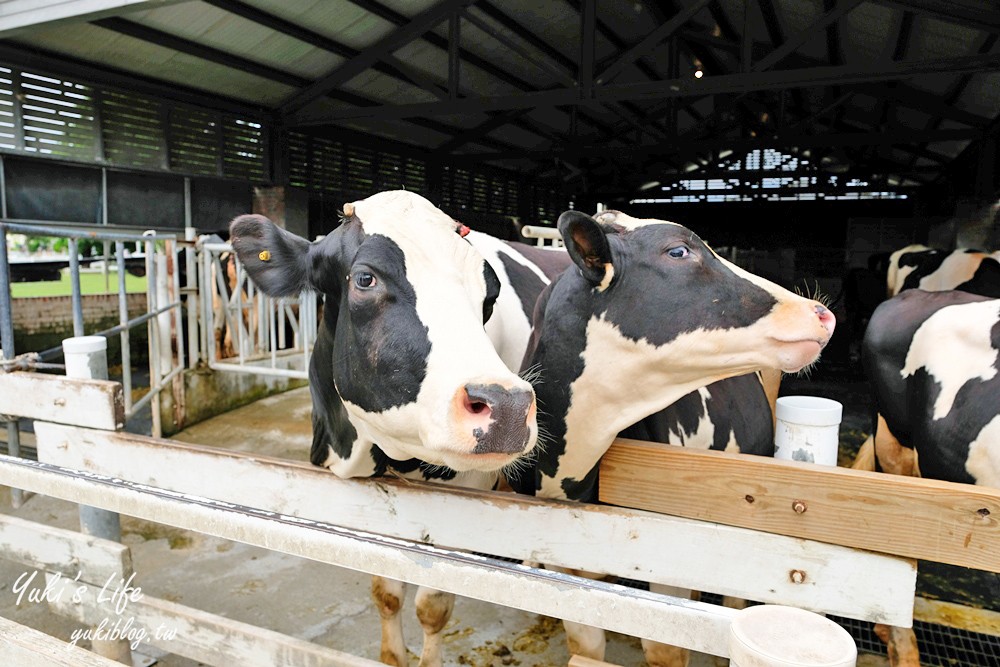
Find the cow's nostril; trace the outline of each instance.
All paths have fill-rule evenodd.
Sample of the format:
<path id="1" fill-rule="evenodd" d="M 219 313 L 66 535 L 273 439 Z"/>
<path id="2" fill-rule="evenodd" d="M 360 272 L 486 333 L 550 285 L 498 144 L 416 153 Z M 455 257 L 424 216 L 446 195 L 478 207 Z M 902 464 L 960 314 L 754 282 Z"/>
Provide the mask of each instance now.
<path id="1" fill-rule="evenodd" d="M 814 307 L 816 312 L 822 325 L 832 333 L 834 327 L 836 322 L 836 317 L 829 309 L 822 305 L 818 304 Z"/>
<path id="2" fill-rule="evenodd" d="M 466 401 L 466 409 L 471 413 L 477 415 L 489 410 L 489 406 L 485 403 L 477 401 Z"/>

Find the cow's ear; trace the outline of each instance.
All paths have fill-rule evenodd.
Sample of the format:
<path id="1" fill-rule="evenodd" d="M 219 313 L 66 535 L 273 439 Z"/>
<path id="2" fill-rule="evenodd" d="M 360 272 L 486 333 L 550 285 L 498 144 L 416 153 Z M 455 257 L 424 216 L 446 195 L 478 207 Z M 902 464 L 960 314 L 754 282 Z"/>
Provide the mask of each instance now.
<path id="1" fill-rule="evenodd" d="M 311 245 L 308 241 L 281 228 L 262 215 L 243 215 L 234 219 L 230 226 L 230 241 L 241 262 L 256 285 L 267 294 L 274 297 L 297 295 L 309 286 L 309 254 Z"/>
<path id="2" fill-rule="evenodd" d="M 603 290 L 609 285 L 614 275 L 610 245 L 604 229 L 590 216 L 578 211 L 570 210 L 561 214 L 557 224 L 565 246 L 571 258 L 579 268 L 583 276 L 589 282 Z"/>

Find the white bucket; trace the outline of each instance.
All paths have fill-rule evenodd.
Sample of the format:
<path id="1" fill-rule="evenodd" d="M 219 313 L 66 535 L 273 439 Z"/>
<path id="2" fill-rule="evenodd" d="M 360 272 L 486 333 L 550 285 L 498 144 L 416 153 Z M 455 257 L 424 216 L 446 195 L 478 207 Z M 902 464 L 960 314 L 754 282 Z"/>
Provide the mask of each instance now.
<path id="1" fill-rule="evenodd" d="M 746 608 L 735 616 L 730 626 L 729 641 L 730 667 L 855 667 L 857 660 L 856 642 L 844 628 L 822 615 L 794 607 L 779 605 L 759 605 Z"/>
<path id="2" fill-rule="evenodd" d="M 833 466 L 837 465 L 839 439 L 839 426 L 842 418 L 843 408 L 842 404 L 834 400 L 815 396 L 784 396 L 778 398 L 776 404 L 775 449 L 774 458 L 801 461 Z"/>
<path id="3" fill-rule="evenodd" d="M 62 340 L 62 344 L 65 360 L 65 375 L 68 377 L 107 380 L 107 339 L 101 336 L 82 336 Z"/>

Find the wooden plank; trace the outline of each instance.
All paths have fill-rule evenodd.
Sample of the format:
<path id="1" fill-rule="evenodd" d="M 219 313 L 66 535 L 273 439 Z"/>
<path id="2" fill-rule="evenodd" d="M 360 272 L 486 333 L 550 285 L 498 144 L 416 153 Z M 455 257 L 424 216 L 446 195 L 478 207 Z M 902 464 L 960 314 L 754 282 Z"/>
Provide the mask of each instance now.
<path id="1" fill-rule="evenodd" d="M 123 390 L 120 383 L 102 380 L 73 379 L 58 375 L 24 372 L 0 374 L 0 415 L 8 415 L 107 430 L 123 429 L 125 419 Z"/>
<path id="2" fill-rule="evenodd" d="M 944 601 L 917 597 L 914 602 L 914 619 L 922 621 L 994 636 L 1000 636 L 1000 612 L 972 607 Z"/>
<path id="3" fill-rule="evenodd" d="M 34 629 L 17 623 L 0 616 L 0 664 L 21 667 L 121 667 L 121 663 L 107 659 Z"/>
<path id="4" fill-rule="evenodd" d="M 575 654 L 572 654 L 568 663 L 568 667 L 621 667 L 617 665 Z"/>
<path id="5" fill-rule="evenodd" d="M 79 577 L 80 581 L 102 585 L 110 578 L 119 578 L 132 572 L 131 552 L 128 547 L 119 543 L 73 531 L 53 527 L 0 513 L 0 557 L 19 563 L 39 571 L 57 572 L 69 579 Z"/>
<path id="6" fill-rule="evenodd" d="M 348 529 L 333 525 L 192 495 L 165 491 L 120 479 L 0 455 L 0 484 L 104 509 L 332 565 L 412 583 L 496 604 L 725 657 L 728 653 L 728 630 L 736 611 L 723 607 L 525 566 Z"/>
<path id="7" fill-rule="evenodd" d="M 205 495 L 234 504 L 260 506 L 276 512 L 415 541 L 592 572 L 608 572 L 631 578 L 766 602 L 786 604 L 857 619 L 910 626 L 916 573 L 913 562 L 821 543 L 625 509 L 545 500 L 510 494 L 482 492 L 393 480 L 343 480 L 315 466 L 225 450 L 121 433 L 113 434 L 36 422 L 40 461 L 106 474 L 183 493 Z M 797 584 L 790 572 L 807 572 L 805 580 Z"/>
<path id="8" fill-rule="evenodd" d="M 602 502 L 865 549 L 1000 573 L 1000 489 L 989 488 L 721 452 L 698 450 L 619 439 L 602 460 L 600 490 Z"/>
<path id="9" fill-rule="evenodd" d="M 102 596 L 100 586 L 77 587 L 71 584 L 68 589 L 52 595 L 57 600 L 51 605 L 58 613 L 93 627 L 128 627 L 132 650 L 141 652 L 146 645 L 208 665 L 240 665 L 244 667 L 272 667 L 279 665 L 302 667 L 378 667 L 381 663 L 349 654 L 284 634 L 139 593 L 132 596 L 120 614 L 106 592 Z M 76 593 L 80 602 L 74 604 L 72 593 Z"/>

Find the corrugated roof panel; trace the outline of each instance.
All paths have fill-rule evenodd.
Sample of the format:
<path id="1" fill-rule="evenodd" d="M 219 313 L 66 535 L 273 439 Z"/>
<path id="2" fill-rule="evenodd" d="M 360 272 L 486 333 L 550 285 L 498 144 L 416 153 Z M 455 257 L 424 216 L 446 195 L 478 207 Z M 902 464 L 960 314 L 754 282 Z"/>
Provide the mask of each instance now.
<path id="1" fill-rule="evenodd" d="M 923 129 L 932 120 L 932 116 L 925 112 L 913 108 L 899 106 L 894 112 L 900 124 L 906 127 L 917 129 Z"/>
<path id="2" fill-rule="evenodd" d="M 775 9 L 782 18 L 785 29 L 785 40 L 789 39 L 807 28 L 823 15 L 825 11 L 822 0 L 775 0 Z M 825 32 L 819 32 L 806 41 L 797 49 L 797 53 L 816 59 L 827 60 L 827 54 Z"/>
<path id="3" fill-rule="evenodd" d="M 260 63 L 307 78 L 317 78 L 344 60 L 327 51 L 272 30 L 262 25 L 201 2 L 187 2 L 128 15 L 128 19 L 149 27 L 232 54 L 250 61 Z"/>
<path id="4" fill-rule="evenodd" d="M 444 49 L 437 48 L 422 39 L 408 43 L 394 53 L 398 58 L 419 68 L 444 84 L 447 78 L 448 66 L 448 53 Z M 460 68 L 460 80 L 462 89 L 469 91 L 478 96 L 490 96 L 518 93 L 520 89 L 498 79 L 475 66 L 463 61 Z"/>
<path id="5" fill-rule="evenodd" d="M 244 3 L 302 26 L 357 50 L 361 50 L 381 39 L 395 29 L 394 25 L 347 0 L 296 0 L 292 3 L 285 0 L 242 0 Z M 421 3 L 414 0 L 413 6 Z"/>
<path id="6" fill-rule="evenodd" d="M 921 15 L 915 23 L 910 50 L 911 58 L 932 59 L 953 57 L 972 54 L 976 52 L 985 36 L 982 32 L 957 24 Z"/>
<path id="7" fill-rule="evenodd" d="M 964 150 L 968 146 L 970 142 L 966 141 L 949 141 L 947 142 L 941 142 L 931 143 L 927 145 L 928 149 L 938 154 L 954 158 Z"/>
<path id="8" fill-rule="evenodd" d="M 890 55 L 895 46 L 897 37 L 896 31 L 898 10 L 870 2 L 864 2 L 841 19 L 840 30 L 842 49 L 845 64 L 868 68 L 875 67 L 879 58 L 887 51 Z"/>
<path id="9" fill-rule="evenodd" d="M 275 105 L 295 91 L 292 87 L 184 54 L 89 24 L 73 24 L 19 35 L 15 41 L 84 60 L 112 66 L 118 69 L 180 85 L 201 89 L 215 94 L 243 100 L 254 104 Z"/>
<path id="10" fill-rule="evenodd" d="M 436 95 L 423 89 L 372 70 L 367 70 L 345 83 L 342 88 L 382 103 L 404 104 L 413 103 L 431 102 L 439 99 Z"/>
<path id="11" fill-rule="evenodd" d="M 963 110 L 992 118 L 1000 114 L 1000 72 L 993 72 L 974 75 L 969 82 L 956 106 Z"/>

